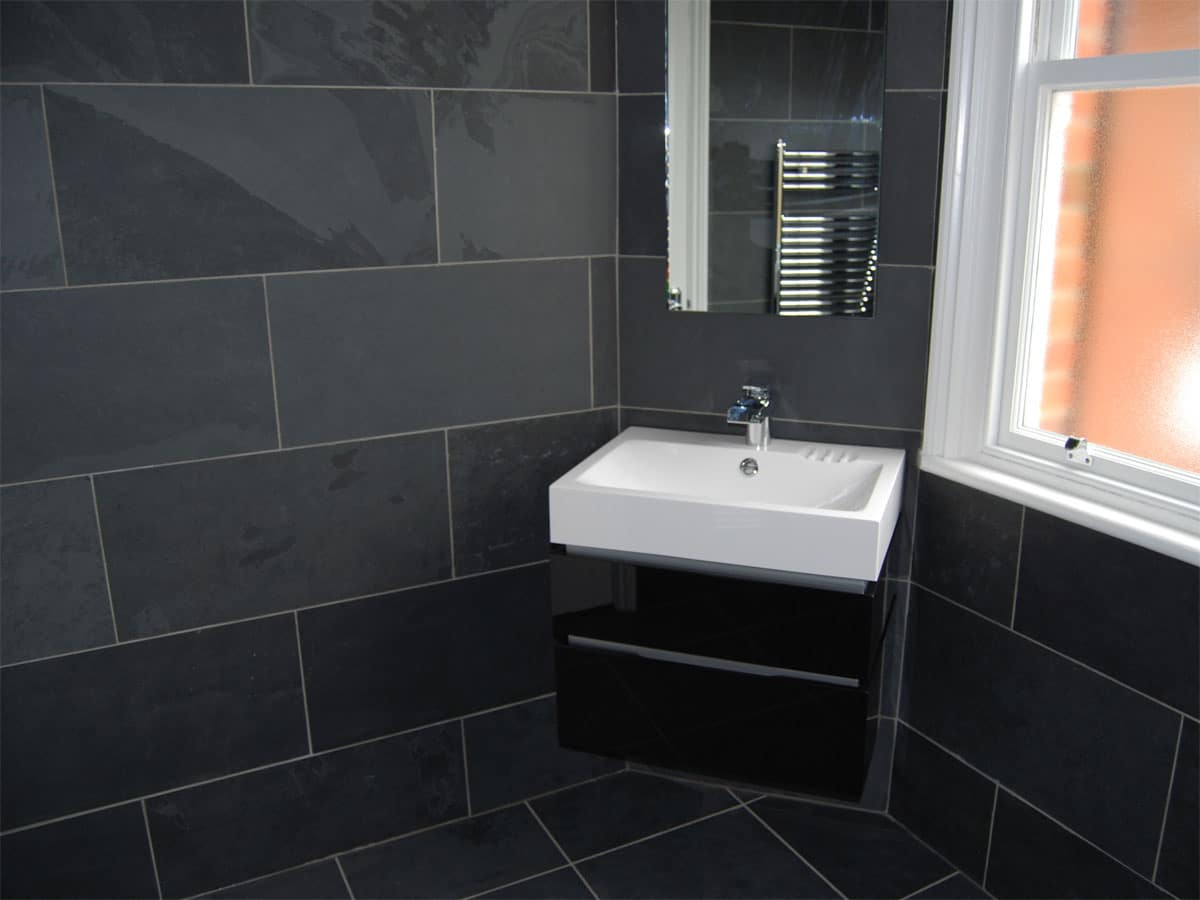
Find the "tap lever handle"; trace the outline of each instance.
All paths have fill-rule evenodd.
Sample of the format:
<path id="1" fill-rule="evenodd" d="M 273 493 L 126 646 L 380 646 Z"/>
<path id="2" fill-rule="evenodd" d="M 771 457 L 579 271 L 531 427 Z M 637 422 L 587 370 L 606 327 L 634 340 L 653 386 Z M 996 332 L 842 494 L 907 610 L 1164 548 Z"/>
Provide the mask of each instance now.
<path id="1" fill-rule="evenodd" d="M 751 398 L 757 400 L 769 402 L 770 398 L 770 389 L 766 386 L 754 384 L 742 385 L 742 390 L 745 397 Z"/>

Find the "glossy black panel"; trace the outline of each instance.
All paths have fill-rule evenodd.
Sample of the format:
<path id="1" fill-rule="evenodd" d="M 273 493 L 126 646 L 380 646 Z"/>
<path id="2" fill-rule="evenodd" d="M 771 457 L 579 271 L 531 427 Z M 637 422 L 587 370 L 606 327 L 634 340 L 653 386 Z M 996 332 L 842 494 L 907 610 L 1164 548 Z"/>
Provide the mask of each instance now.
<path id="1" fill-rule="evenodd" d="M 337 746 L 541 694 L 552 688 L 545 566 L 535 566 L 475 579 L 462 580 L 301 612 L 299 618 L 312 735 L 315 748 Z"/>
<path id="2" fill-rule="evenodd" d="M 791 113 L 792 118 L 845 120 L 855 119 L 878 123 L 883 112 L 884 35 L 877 33 L 814 29 L 793 31 Z"/>
<path id="3" fill-rule="evenodd" d="M 1023 510 L 1018 504 L 928 473 L 921 473 L 917 509 L 918 518 L 913 561 L 913 579 L 923 586 L 1008 626 L 1011 620 L 1017 575 L 1017 563 Z"/>
<path id="4" fill-rule="evenodd" d="M 578 859 L 614 848 L 736 805 L 737 801 L 725 789 L 678 782 L 638 772 L 626 772 L 548 796 L 532 802 L 532 806 L 570 858 Z"/>
<path id="5" fill-rule="evenodd" d="M 2 300 L 4 415 L 2 475 L 8 481 L 135 466 L 274 448 L 277 441 L 266 323 L 261 285 L 257 280 L 243 279 L 76 289 L 8 294 Z"/>
<path id="6" fill-rule="evenodd" d="M 453 898 L 469 896 L 554 867 L 562 863 L 562 856 L 528 809 L 522 805 L 455 823 L 345 856 L 342 862 L 355 898 Z"/>
<path id="7" fill-rule="evenodd" d="M 579 864 L 583 875 L 602 898 L 698 898 L 829 897 L 834 895 L 827 883 L 748 813 L 738 809 Z"/>
<path id="8" fill-rule="evenodd" d="M 58 87 L 45 91 L 65 252 L 72 282 L 85 283 L 435 262 L 434 201 L 429 96 L 417 91 L 253 90 L 218 88 Z"/>
<path id="9" fill-rule="evenodd" d="M 291 276 L 268 279 L 273 345 L 284 443 L 296 444 L 581 409 L 589 407 L 587 262 L 573 260 Z"/>
<path id="10" fill-rule="evenodd" d="M 629 255 L 650 255 L 665 256 L 667 251 L 666 216 L 666 163 L 663 131 L 665 122 L 665 100 L 663 95 L 620 97 L 618 111 L 618 143 L 619 199 L 618 219 L 619 253 Z M 665 309 L 665 299 L 662 295 L 663 281 L 659 278 L 659 299 Z M 628 5 L 628 0 L 621 0 L 621 7 Z"/>
<path id="11" fill-rule="evenodd" d="M 1138 898 L 1167 896 L 1147 881 L 1062 828 L 1030 806 L 1002 790 L 997 802 L 985 888 L 997 898 Z"/>
<path id="12" fill-rule="evenodd" d="M 615 47 L 616 19 L 615 0 L 588 0 L 590 91 L 610 92 L 616 90 L 616 54 Z"/>
<path id="13" fill-rule="evenodd" d="M 466 811 L 459 727 L 453 723 L 282 765 L 150 799 L 147 804 L 159 875 L 165 896 L 185 896 L 299 864 L 317 858 L 464 815 Z"/>
<path id="14" fill-rule="evenodd" d="M 328 860 L 252 881 L 205 895 L 212 900 L 329 900 L 334 897 L 349 900 L 349 893 L 336 862 Z"/>
<path id="15" fill-rule="evenodd" d="M 1195 721 L 1183 720 L 1175 771 L 1155 877 L 1156 882 L 1179 897 L 1200 896 L 1200 863 L 1196 849 L 1200 844 L 1200 779 L 1197 774 L 1200 763 L 1200 731 Z"/>
<path id="16" fill-rule="evenodd" d="M 110 643 L 115 641 L 90 483 L 86 478 L 4 488 L 0 493 L 0 613 L 0 661 L 6 664 Z"/>
<path id="17" fill-rule="evenodd" d="M 451 573 L 443 438 L 440 432 L 98 476 L 96 487 L 118 628 L 123 637 L 147 635 L 439 580 Z"/>
<path id="18" fill-rule="evenodd" d="M 0 839 L 0 853 L 5 863 L 0 869 L 0 895 L 7 898 L 126 898 L 158 898 L 158 893 L 141 805 L 133 803 L 7 835 Z"/>
<path id="19" fill-rule="evenodd" d="M 776 28 L 751 25 L 734 25 L 717 22 L 710 27 L 710 80 L 709 113 L 712 119 L 755 118 L 787 119 L 789 114 L 791 30 L 787 28 Z"/>
<path id="20" fill-rule="evenodd" d="M 535 877 L 479 896 L 483 898 L 513 898 L 517 900 L 535 900 L 540 897 L 549 900 L 589 900 L 594 897 L 571 867 L 565 867 L 549 873 Z"/>
<path id="21" fill-rule="evenodd" d="M 889 90 L 938 90 L 945 87 L 946 54 L 950 4 L 947 0 L 905 0 L 905 2 L 893 3 L 887 27 L 887 86 Z"/>
<path id="22" fill-rule="evenodd" d="M 665 3 L 660 0 L 617 0 L 617 79 L 619 91 L 623 93 L 638 93 L 661 92 L 665 90 L 665 62 L 666 20 Z"/>
<path id="23" fill-rule="evenodd" d="M 616 267 L 614 258 L 591 259 L 591 307 L 593 386 L 593 406 L 605 406 L 617 403 L 619 378 L 618 361 L 619 352 L 618 343 L 616 298 Z"/>
<path id="24" fill-rule="evenodd" d="M 441 260 L 467 260 L 612 254 L 615 248 L 614 98 L 602 95 L 530 95 L 478 92 L 436 92 L 438 199 Z"/>
<path id="25" fill-rule="evenodd" d="M 548 486 L 616 434 L 616 411 L 607 410 L 582 414 L 543 418 L 453 430 L 448 435 L 456 575 L 471 574 L 545 559 L 549 542 Z"/>
<path id="26" fill-rule="evenodd" d="M 934 259 L 939 161 L 944 96 L 939 92 L 889 92 L 884 97 L 884 120 L 888 123 L 898 123 L 900 127 L 886 128 L 881 158 L 879 256 L 882 264 L 932 265 Z"/>
<path id="27" fill-rule="evenodd" d="M 1179 722 L 1177 714 L 970 612 L 914 587 L 906 660 L 907 680 L 903 696 L 903 719 L 1096 844 L 1141 871 L 1151 872 L 1158 841 Z"/>
<path id="28" fill-rule="evenodd" d="M 0 192 L 5 200 L 0 210 L 0 230 L 4 235 L 3 247 L 0 251 L 0 288 L 11 289 L 54 286 L 65 283 L 56 217 L 55 203 L 40 88 L 9 85 L 0 89 Z M 0 9 L 5 45 L 9 38 L 7 24 L 10 5 L 6 3 Z"/>
<path id="29" fill-rule="evenodd" d="M 247 62 L 244 18 L 240 4 L 214 0 L 109 2 L 5 2 L 0 9 L 0 53 L 2 78 L 10 81 L 247 83 Z"/>
<path id="30" fill-rule="evenodd" d="M 484 810 L 620 770 L 624 764 L 608 758 L 566 749 L 558 744 L 555 699 L 548 697 L 519 705 L 468 718 L 464 722 L 469 779 L 473 810 Z"/>
<path id="31" fill-rule="evenodd" d="M 6 668 L 1 682 L 3 827 L 10 828 L 302 754 L 307 748 L 294 626 L 290 616 L 281 616 L 149 641 L 135 643 Z"/>
<path id="32" fill-rule="evenodd" d="M 1200 708 L 1200 612 L 1200 568 L 1033 510 L 1026 510 L 1015 627 L 1042 642 L 1121 681 L 1195 716 Z"/>
<path id="33" fill-rule="evenodd" d="M 866 29 L 869 23 L 869 3 L 865 0 L 822 0 L 818 2 L 796 2 L 792 0 L 713 0 L 711 12 L 713 21 L 729 21 L 800 26 L 854 29 Z"/>
<path id="34" fill-rule="evenodd" d="M 889 813 L 949 860 L 976 880 L 982 880 L 986 861 L 992 808 L 996 788 L 993 783 L 901 723 L 898 728 Z"/>
<path id="35" fill-rule="evenodd" d="M 362 84 L 560 90 L 587 90 L 586 4 L 581 0 L 549 2 L 474 2 L 470 3 L 374 2 L 367 0 L 308 0 L 293 2 L 254 0 L 248 4 L 255 82 L 265 84 Z"/>

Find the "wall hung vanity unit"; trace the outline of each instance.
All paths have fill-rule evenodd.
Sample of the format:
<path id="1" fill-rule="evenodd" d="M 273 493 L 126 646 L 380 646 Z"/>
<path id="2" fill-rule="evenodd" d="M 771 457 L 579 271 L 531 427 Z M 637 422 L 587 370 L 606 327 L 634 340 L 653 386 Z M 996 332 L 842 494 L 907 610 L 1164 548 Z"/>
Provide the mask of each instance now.
<path id="1" fill-rule="evenodd" d="M 868 724 L 886 616 L 877 582 L 899 513 L 904 451 L 766 438 L 770 425 L 762 415 L 756 439 L 634 427 L 626 430 L 550 486 L 549 499 L 559 738 L 566 747 L 722 778 L 848 799 L 860 797 L 873 742 Z M 754 398 L 745 395 L 730 410 L 730 421 L 746 419 Z"/>

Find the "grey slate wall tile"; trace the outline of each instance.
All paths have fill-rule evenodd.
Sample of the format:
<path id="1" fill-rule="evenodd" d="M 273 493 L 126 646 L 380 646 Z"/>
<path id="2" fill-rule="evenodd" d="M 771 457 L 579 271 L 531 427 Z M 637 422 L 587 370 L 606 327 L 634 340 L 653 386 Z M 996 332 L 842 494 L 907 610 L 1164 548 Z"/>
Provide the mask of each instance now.
<path id="1" fill-rule="evenodd" d="M 8 293 L 1 299 L 4 431 L 0 439 L 3 479 L 13 481 L 274 448 L 277 444 L 265 312 L 260 281 L 250 279 Z"/>
<path id="2" fill-rule="evenodd" d="M 112 474 L 95 479 L 118 630 L 122 637 L 139 637 L 438 580 L 450 575 L 444 443 L 441 433 L 420 435 Z"/>
<path id="3" fill-rule="evenodd" d="M 793 33 L 791 111 L 792 118 L 819 119 L 843 119 L 852 118 L 878 123 L 882 114 L 884 74 L 884 35 L 876 33 L 832 30 L 797 30 Z"/>
<path id="4" fill-rule="evenodd" d="M 666 120 L 664 94 L 618 98 L 618 140 L 619 204 L 618 213 L 619 253 L 627 255 L 667 255 L 666 212 L 667 208 L 665 148 L 663 130 Z"/>
<path id="5" fill-rule="evenodd" d="M 616 21 L 615 0 L 588 0 L 589 44 L 589 67 L 590 81 L 589 90 L 600 92 L 613 92 L 616 88 L 616 56 L 615 45 Z"/>
<path id="6" fill-rule="evenodd" d="M 0 660 L 5 664 L 109 644 L 115 640 L 90 482 L 84 478 L 3 488 L 0 494 Z"/>
<path id="7" fill-rule="evenodd" d="M 486 92 L 435 92 L 440 248 L 444 260 L 469 260 L 611 254 L 615 249 L 614 98 L 602 95 L 549 96 Z"/>
<path id="8" fill-rule="evenodd" d="M 427 92 L 294 89 L 57 87 L 46 91 L 66 259 L 73 282 L 88 283 L 432 262 L 435 258 L 431 115 Z"/>
<path id="9" fill-rule="evenodd" d="M 906 0 L 906 2 L 892 4 L 887 24 L 887 83 L 890 89 L 913 90 L 944 89 L 947 64 L 946 48 L 949 26 L 950 3 L 946 0 Z"/>
<path id="10" fill-rule="evenodd" d="M 64 284 L 64 277 L 41 93 L 39 87 L 7 86 L 0 89 L 0 193 L 4 197 L 0 209 L 0 231 L 4 236 L 0 259 L 0 287 L 7 289 L 46 287 Z"/>
<path id="11" fill-rule="evenodd" d="M 885 127 L 881 157 L 880 188 L 879 259 L 883 264 L 931 265 L 934 260 L 940 152 L 944 96 L 939 91 L 913 92 L 887 91 L 884 100 L 884 120 L 888 123 L 898 123 L 898 127 Z"/>
<path id="12" fill-rule="evenodd" d="M 267 279 L 284 444 L 306 443 L 585 408 L 589 407 L 587 261 L 573 260 L 296 276 Z"/>
<path id="13" fill-rule="evenodd" d="M 619 338 L 617 330 L 616 285 L 616 263 L 614 258 L 600 258 L 590 260 L 591 284 L 591 329 L 593 352 L 593 406 L 607 406 L 617 403 L 619 380 Z"/>
<path id="14" fill-rule="evenodd" d="M 723 23 L 719 21 L 710 26 L 710 118 L 788 119 L 789 115 L 791 40 L 791 29 Z"/>
<path id="15" fill-rule="evenodd" d="M 661 92 L 665 91 L 666 67 L 664 50 L 666 29 L 666 4 L 660 0 L 617 0 L 617 74 L 618 90 L 623 93 L 638 93 Z"/>

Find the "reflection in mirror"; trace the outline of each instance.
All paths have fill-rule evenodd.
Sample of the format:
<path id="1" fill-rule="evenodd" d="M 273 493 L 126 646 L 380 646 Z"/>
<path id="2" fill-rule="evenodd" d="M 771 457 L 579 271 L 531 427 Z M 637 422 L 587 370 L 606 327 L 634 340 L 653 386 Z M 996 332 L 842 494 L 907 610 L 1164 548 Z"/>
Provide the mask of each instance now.
<path id="1" fill-rule="evenodd" d="M 878 178 L 882 128 L 885 4 L 879 0 L 668 0 L 669 305 L 674 309 L 789 315 L 872 315 L 878 214 Z"/>

